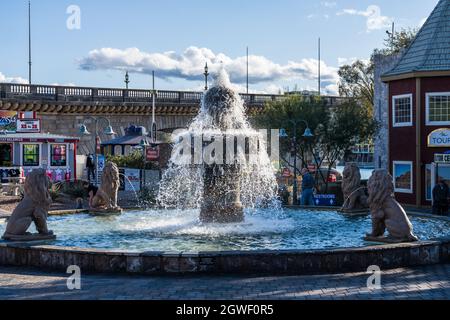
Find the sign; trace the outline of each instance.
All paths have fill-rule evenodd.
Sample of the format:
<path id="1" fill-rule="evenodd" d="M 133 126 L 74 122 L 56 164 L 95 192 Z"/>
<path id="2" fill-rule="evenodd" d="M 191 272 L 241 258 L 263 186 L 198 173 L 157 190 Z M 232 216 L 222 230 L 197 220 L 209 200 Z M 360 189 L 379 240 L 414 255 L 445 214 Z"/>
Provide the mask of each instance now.
<path id="1" fill-rule="evenodd" d="M 16 132 L 19 133 L 40 133 L 41 130 L 40 121 L 41 120 L 35 119 L 26 120 L 22 119 L 18 119 L 17 122 L 17 127 Z"/>
<path id="2" fill-rule="evenodd" d="M 450 154 L 435 154 L 435 157 L 434 162 L 438 164 L 450 164 Z"/>
<path id="3" fill-rule="evenodd" d="M 335 206 L 337 203 L 335 194 L 323 194 L 321 195 L 314 195 L 314 201 L 317 206 Z"/>
<path id="4" fill-rule="evenodd" d="M 147 147 L 146 152 L 146 160 L 149 161 L 154 161 L 158 160 L 160 155 L 159 148 L 158 146 L 154 147 Z"/>
<path id="5" fill-rule="evenodd" d="M 17 124 L 17 112 L 11 111 L 0 110 L 0 131 L 12 132 L 16 132 Z"/>
<path id="6" fill-rule="evenodd" d="M 450 128 L 442 128 L 434 131 L 428 136 L 428 147 L 434 148 L 443 147 L 450 147 Z"/>
<path id="7" fill-rule="evenodd" d="M 282 176 L 287 178 L 291 177 L 291 172 L 289 168 L 284 168 L 283 171 Z"/>
<path id="8" fill-rule="evenodd" d="M 104 170 L 105 166 L 105 162 L 106 160 L 104 155 L 97 155 L 97 168 L 98 172 L 102 172 Z"/>
<path id="9" fill-rule="evenodd" d="M 125 191 L 140 191 L 140 184 L 141 180 L 140 173 L 141 170 L 137 169 L 127 169 L 129 168 L 125 169 Z"/>

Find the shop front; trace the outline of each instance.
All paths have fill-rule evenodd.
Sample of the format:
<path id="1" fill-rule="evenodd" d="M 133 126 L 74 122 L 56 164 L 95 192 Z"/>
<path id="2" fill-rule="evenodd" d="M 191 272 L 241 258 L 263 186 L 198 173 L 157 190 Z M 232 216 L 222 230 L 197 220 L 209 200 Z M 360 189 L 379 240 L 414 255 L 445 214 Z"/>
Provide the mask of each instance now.
<path id="1" fill-rule="evenodd" d="M 37 168 L 42 168 L 46 170 L 51 181 L 55 182 L 67 180 L 73 180 L 76 176 L 76 145 L 78 142 L 78 138 L 47 134 L 33 133 L 28 134 L 24 133 L 2 133 L 0 136 L 0 172 L 2 183 L 8 183 L 15 178 L 26 177 L 28 173 Z"/>

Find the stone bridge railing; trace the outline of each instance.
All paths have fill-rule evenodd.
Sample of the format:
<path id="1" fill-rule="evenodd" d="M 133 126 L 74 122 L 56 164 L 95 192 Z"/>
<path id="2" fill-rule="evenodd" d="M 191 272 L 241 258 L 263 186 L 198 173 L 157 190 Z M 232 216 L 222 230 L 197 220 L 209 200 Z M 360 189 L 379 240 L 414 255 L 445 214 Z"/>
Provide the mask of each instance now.
<path id="1" fill-rule="evenodd" d="M 83 102 L 126 103 L 148 103 L 152 101 L 153 95 L 152 90 L 131 89 L 105 88 L 65 86 L 35 85 L 4 83 L 0 83 L 0 99 L 4 99 L 57 102 Z M 178 104 L 199 104 L 203 96 L 203 92 L 194 92 L 158 90 L 156 93 L 156 102 L 159 104 L 163 103 Z M 261 106 L 270 101 L 278 101 L 284 99 L 286 95 L 250 94 L 240 94 L 246 104 L 254 107 Z M 327 96 L 322 98 L 327 100 L 328 104 L 332 106 L 338 104 L 343 98 Z"/>
<path id="2" fill-rule="evenodd" d="M 44 101 L 73 102 L 88 102 L 125 103 L 147 103 L 151 102 L 153 98 L 153 94 L 152 90 L 105 88 L 76 87 L 68 86 L 33 85 L 2 83 L 0 86 L 0 99 L 14 99 Z M 161 103 L 182 104 L 199 104 L 203 96 L 203 92 L 188 92 L 159 90 L 156 93 L 156 101 L 159 105 Z M 252 94 L 241 94 L 244 101 L 248 104 L 256 106 L 260 105 L 262 106 L 265 102 L 283 99 L 284 96 L 280 95 Z"/>

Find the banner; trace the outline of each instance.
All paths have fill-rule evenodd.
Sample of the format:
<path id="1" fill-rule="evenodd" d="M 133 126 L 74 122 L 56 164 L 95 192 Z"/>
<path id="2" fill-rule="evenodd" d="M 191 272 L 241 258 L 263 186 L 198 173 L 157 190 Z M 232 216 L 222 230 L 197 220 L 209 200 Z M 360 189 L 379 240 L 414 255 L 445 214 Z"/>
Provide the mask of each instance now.
<path id="1" fill-rule="evenodd" d="M 28 120 L 18 119 L 16 123 L 16 132 L 19 133 L 40 133 L 41 129 L 40 124 L 40 120 L 36 119 L 32 120 Z"/>
<path id="2" fill-rule="evenodd" d="M 16 132 L 17 128 L 17 112 L 13 111 L 0 110 L 0 131 L 12 132 Z"/>

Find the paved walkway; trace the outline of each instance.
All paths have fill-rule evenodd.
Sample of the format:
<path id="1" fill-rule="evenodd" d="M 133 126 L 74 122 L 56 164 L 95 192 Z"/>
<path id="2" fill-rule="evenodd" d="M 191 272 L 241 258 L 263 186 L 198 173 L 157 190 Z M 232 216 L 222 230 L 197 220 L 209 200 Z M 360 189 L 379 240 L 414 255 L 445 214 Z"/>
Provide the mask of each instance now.
<path id="1" fill-rule="evenodd" d="M 38 270 L 0 267 L 0 299 L 120 299 L 162 299 L 166 300 L 183 299 L 187 300 L 222 299 L 238 300 L 243 299 L 446 299 L 450 299 L 450 265 L 440 265 L 415 268 L 390 270 L 382 273 L 381 282 L 382 290 L 368 289 L 366 285 L 369 274 L 361 273 L 315 276 L 199 276 L 153 277 L 117 275 L 82 275 L 81 282 L 82 290 L 74 291 L 68 290 L 66 284 L 68 275 L 61 273 L 45 273 Z"/>

